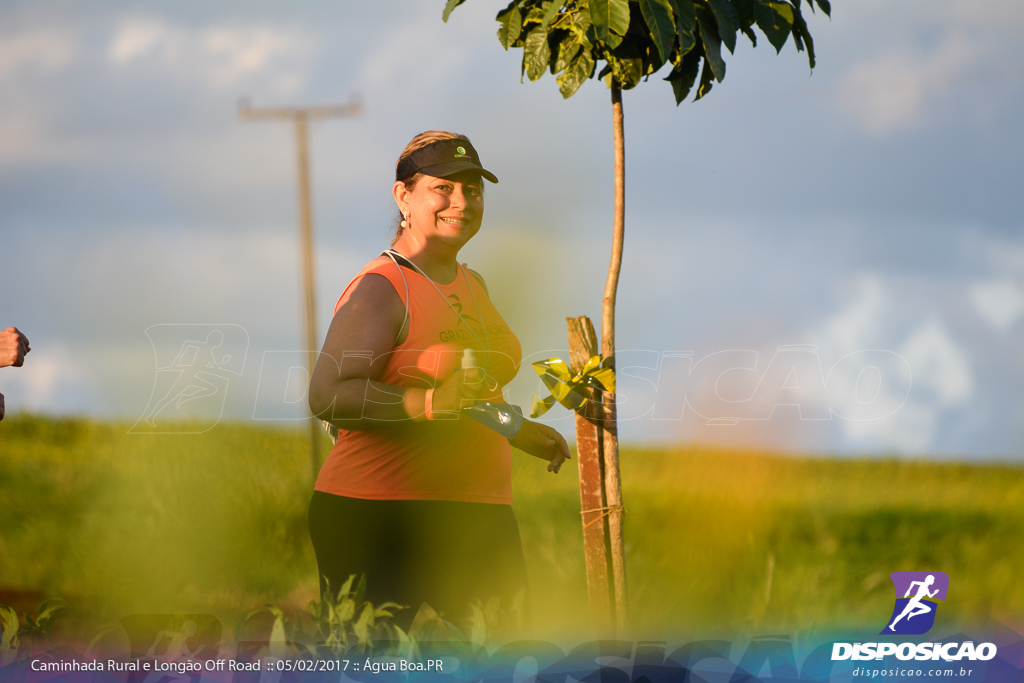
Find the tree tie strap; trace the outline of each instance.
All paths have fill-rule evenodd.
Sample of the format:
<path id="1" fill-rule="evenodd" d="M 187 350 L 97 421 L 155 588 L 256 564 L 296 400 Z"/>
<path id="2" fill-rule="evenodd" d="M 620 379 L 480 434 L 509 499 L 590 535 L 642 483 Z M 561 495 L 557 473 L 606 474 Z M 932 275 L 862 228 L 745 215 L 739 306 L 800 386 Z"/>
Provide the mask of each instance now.
<path id="1" fill-rule="evenodd" d="M 625 510 L 624 506 L 619 505 L 610 506 L 590 509 L 581 511 L 581 515 L 585 516 L 586 514 L 594 512 L 602 512 L 604 513 L 584 525 L 583 528 L 584 530 L 608 516 L 613 512 L 617 511 L 621 514 L 624 514 Z"/>
<path id="2" fill-rule="evenodd" d="M 588 359 L 582 370 L 574 375 L 568 365 L 558 357 L 532 363 L 533 367 L 551 394 L 542 400 L 538 400 L 540 393 L 535 394 L 531 411 L 532 419 L 541 416 L 551 408 L 556 401 L 570 410 L 579 411 L 589 402 L 587 388 L 615 393 L 615 371 L 597 354 Z"/>

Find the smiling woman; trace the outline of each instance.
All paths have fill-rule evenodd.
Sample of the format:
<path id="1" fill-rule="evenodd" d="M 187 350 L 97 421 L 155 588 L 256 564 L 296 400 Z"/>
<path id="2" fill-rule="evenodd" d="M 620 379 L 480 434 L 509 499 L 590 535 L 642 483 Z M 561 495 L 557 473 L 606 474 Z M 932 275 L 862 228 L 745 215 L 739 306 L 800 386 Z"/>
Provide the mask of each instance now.
<path id="1" fill-rule="evenodd" d="M 475 156 L 475 150 L 470 155 L 466 146 L 473 148 L 467 137 L 443 131 L 428 131 L 417 136 L 408 144 L 399 159 L 394 190 L 396 200 L 402 216 L 392 247 L 402 238 L 403 233 L 411 221 L 410 207 L 420 180 L 426 178 L 428 190 L 415 196 L 434 200 L 421 207 L 429 213 L 431 207 L 453 209 L 442 219 L 451 224 L 463 226 L 470 222 L 474 223 L 473 235 L 479 230 L 483 212 L 483 192 L 482 177 L 493 183 L 498 183 L 496 176 L 481 168 L 465 168 L 468 156 Z M 461 206 L 457 197 L 455 206 L 442 206 L 451 203 L 451 195 L 456 189 L 456 184 L 467 202 L 472 205 Z M 447 147 L 455 149 L 442 149 L 444 141 L 448 141 Z M 430 221 L 430 215 L 425 215 L 425 221 Z M 431 174 L 425 174 L 423 169 L 429 170 Z"/>
<path id="2" fill-rule="evenodd" d="M 461 620 L 472 601 L 499 597 L 507 609 L 523 605 L 527 579 L 518 528 L 511 506 L 511 445 L 548 462 L 548 470 L 556 473 L 569 454 L 565 440 L 552 428 L 527 420 L 511 420 L 512 428 L 498 433 L 467 417 L 463 410 L 486 401 L 507 416 L 515 412 L 502 404 L 502 389 L 515 375 L 521 360 L 520 343 L 492 304 L 482 277 L 457 261 L 459 250 L 479 232 L 484 214 L 483 179 L 496 183 L 495 175 L 483 168 L 469 138 L 444 131 L 427 131 L 412 140 L 398 159 L 393 194 L 403 219 L 391 248 L 365 266 L 342 294 L 310 384 L 309 402 L 313 413 L 339 429 L 335 446 L 320 471 L 310 506 L 309 523 L 324 597 L 354 573 L 367 576 L 367 596 L 372 602 L 394 601 L 409 607 L 400 623 L 408 624 L 423 602 L 453 621 Z"/>

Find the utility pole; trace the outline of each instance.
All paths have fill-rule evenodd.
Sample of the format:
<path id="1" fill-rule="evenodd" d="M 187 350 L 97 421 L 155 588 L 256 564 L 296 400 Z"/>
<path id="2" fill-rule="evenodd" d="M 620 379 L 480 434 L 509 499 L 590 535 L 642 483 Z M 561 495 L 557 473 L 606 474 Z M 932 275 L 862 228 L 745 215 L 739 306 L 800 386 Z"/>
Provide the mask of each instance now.
<path id="1" fill-rule="evenodd" d="M 354 102 L 344 105 L 330 105 L 307 107 L 276 107 L 254 108 L 244 99 L 239 102 L 238 110 L 239 118 L 244 121 L 263 120 L 291 120 L 295 126 L 299 195 L 300 245 L 304 291 L 304 319 L 308 377 L 312 377 L 318 346 L 316 319 L 310 171 L 308 133 L 310 120 L 355 116 L 361 113 L 361 104 Z M 310 420 L 309 426 L 312 476 L 316 477 L 320 461 L 318 444 L 321 438 L 321 428 L 318 420 Z"/>

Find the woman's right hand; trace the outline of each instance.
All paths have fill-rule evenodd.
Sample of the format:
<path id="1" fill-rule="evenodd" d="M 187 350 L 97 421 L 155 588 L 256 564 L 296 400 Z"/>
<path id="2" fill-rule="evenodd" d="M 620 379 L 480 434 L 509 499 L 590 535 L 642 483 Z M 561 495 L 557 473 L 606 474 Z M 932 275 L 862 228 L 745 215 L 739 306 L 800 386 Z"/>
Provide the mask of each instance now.
<path id="1" fill-rule="evenodd" d="M 509 441 L 512 446 L 529 454 L 542 459 L 548 461 L 547 471 L 557 474 L 564 461 L 571 458 L 568 446 L 565 440 L 558 431 L 547 425 L 529 420 L 524 420 L 517 436 Z"/>
<path id="2" fill-rule="evenodd" d="M 484 378 L 485 374 L 483 368 L 458 369 L 441 384 L 435 388 L 432 399 L 432 412 L 436 414 L 441 412 L 456 413 L 463 408 L 479 403 L 485 386 Z"/>

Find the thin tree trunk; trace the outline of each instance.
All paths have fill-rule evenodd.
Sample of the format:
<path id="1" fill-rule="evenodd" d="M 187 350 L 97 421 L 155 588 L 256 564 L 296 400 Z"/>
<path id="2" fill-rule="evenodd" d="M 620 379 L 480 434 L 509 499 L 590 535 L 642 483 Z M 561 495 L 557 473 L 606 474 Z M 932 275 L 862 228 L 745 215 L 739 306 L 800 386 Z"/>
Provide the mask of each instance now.
<path id="1" fill-rule="evenodd" d="M 617 435 L 617 420 L 614 394 L 604 393 L 605 406 L 603 444 L 603 452 L 606 502 L 609 512 L 609 527 L 615 602 L 616 626 L 621 636 L 627 629 L 626 584 L 623 535 L 623 515 L 622 498 Z M 613 80 L 611 89 L 614 135 L 615 181 L 613 237 L 611 257 L 604 295 L 602 315 L 602 352 L 614 368 L 615 344 L 615 309 L 617 289 L 622 257 L 624 234 L 625 171 L 624 164 L 624 133 L 621 88 Z"/>

